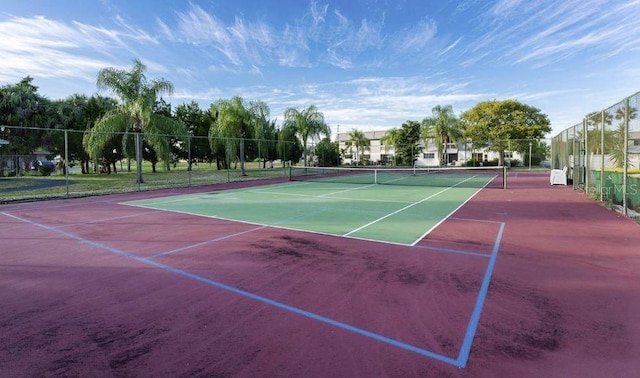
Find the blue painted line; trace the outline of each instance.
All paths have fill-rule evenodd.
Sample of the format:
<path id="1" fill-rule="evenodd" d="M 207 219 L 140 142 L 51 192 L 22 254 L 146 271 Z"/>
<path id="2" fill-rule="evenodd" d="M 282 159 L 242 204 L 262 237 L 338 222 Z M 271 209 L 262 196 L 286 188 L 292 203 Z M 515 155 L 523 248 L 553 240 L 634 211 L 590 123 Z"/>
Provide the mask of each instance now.
<path id="1" fill-rule="evenodd" d="M 379 341 L 455 366 L 459 366 L 458 360 L 445 356 L 372 332 L 341 322 L 295 307 L 243 290 L 167 265 L 122 251 L 97 242 L 91 241 L 65 231 L 5 213 L 0 213 L 34 226 L 43 228 L 86 244 L 100 248 L 118 255 L 177 274 L 251 299 L 325 323 Z"/>
<path id="2" fill-rule="evenodd" d="M 468 251 L 458 250 L 452 249 L 442 248 L 427 246 L 414 245 L 413 248 L 432 250 L 439 252 L 453 253 L 473 256 L 484 257 L 490 257 L 491 255 L 487 253 L 472 252 Z"/>
<path id="3" fill-rule="evenodd" d="M 492 274 L 495 264 L 505 226 L 505 223 L 501 223 L 499 231 L 495 241 L 490 260 L 489 260 L 480 291 L 478 295 L 462 346 L 455 364 L 461 368 L 466 367 L 468 360 L 472 344 L 477 328 L 490 283 Z"/>

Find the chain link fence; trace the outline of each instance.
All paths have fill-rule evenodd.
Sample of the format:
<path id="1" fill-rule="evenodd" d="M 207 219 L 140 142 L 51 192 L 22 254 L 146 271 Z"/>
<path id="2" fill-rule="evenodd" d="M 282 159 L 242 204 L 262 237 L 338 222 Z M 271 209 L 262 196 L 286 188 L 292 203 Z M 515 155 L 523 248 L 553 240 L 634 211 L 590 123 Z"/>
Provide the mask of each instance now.
<path id="1" fill-rule="evenodd" d="M 105 135 L 109 141 L 101 151 L 91 155 L 84 144 L 91 131 L 66 130 L 2 126 L 0 130 L 0 203 L 13 201 L 76 197 L 121 192 L 194 186 L 269 178 L 282 178 L 288 176 L 288 167 L 292 164 L 302 164 L 302 146 L 298 141 L 222 138 L 185 135 L 151 135 L 144 133 L 110 133 Z M 165 146 L 163 154 L 159 154 L 151 145 L 150 140 Z M 136 155 L 137 151 L 142 154 L 139 171 Z M 136 149 L 138 136 L 140 147 Z"/>
<path id="2" fill-rule="evenodd" d="M 552 154 L 552 168 L 559 169 L 567 168 L 568 177 L 575 189 L 582 189 L 592 198 L 621 206 L 626 216 L 630 209 L 640 213 L 640 120 L 637 115 L 640 108 L 640 91 L 603 110 L 588 114 L 582 122 L 566 129 L 554 137 L 551 144 Z"/>

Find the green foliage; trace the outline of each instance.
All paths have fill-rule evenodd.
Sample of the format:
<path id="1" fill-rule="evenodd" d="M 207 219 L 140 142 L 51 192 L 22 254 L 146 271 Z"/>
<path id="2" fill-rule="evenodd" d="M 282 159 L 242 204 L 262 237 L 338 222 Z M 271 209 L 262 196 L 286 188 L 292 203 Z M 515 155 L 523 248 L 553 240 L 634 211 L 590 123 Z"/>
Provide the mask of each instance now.
<path id="1" fill-rule="evenodd" d="M 39 176 L 50 176 L 54 170 L 54 167 L 46 165 L 39 165 L 37 170 Z"/>
<path id="2" fill-rule="evenodd" d="M 310 139 L 320 136 L 321 134 L 327 137 L 330 135 L 330 128 L 325 122 L 323 113 L 319 111 L 316 106 L 310 104 L 310 106 L 301 110 L 293 108 L 286 108 L 284 115 L 285 120 L 283 126 L 284 127 L 295 131 L 296 135 L 301 139 L 303 148 L 303 156 L 304 164 L 307 165 L 307 144 Z"/>
<path id="3" fill-rule="evenodd" d="M 240 97 L 236 96 L 228 100 L 218 100 L 215 104 L 211 105 L 210 112 L 213 116 L 213 121 L 209 130 L 209 139 L 211 150 L 216 152 L 216 159 L 227 165 L 227 160 L 232 161 L 240 160 L 242 175 L 245 175 L 244 165 L 246 160 L 252 160 L 259 155 L 257 146 L 251 143 L 250 139 L 267 132 L 270 126 L 268 118 L 270 113 L 268 105 L 261 101 L 246 102 Z M 244 158 L 246 152 L 250 152 L 249 159 Z M 224 149 L 224 156 L 219 155 Z"/>
<path id="4" fill-rule="evenodd" d="M 617 127 L 611 134 L 611 146 L 610 153 L 612 159 L 618 168 L 623 168 L 625 159 L 625 155 L 627 147 L 625 143 L 625 136 L 628 131 L 628 122 L 633 119 L 637 118 L 637 109 L 626 104 L 617 110 L 614 116 L 618 123 Z"/>
<path id="5" fill-rule="evenodd" d="M 395 133 L 396 135 L 395 140 L 396 164 L 406 166 L 413 166 L 413 165 L 421 151 L 419 144 L 421 133 L 421 124 L 416 121 L 406 121 Z"/>
<path id="6" fill-rule="evenodd" d="M 476 167 L 481 166 L 481 162 L 479 160 L 475 159 L 470 159 L 465 162 L 464 162 L 463 166 L 470 167 Z"/>
<path id="7" fill-rule="evenodd" d="M 323 167 L 330 166 L 334 166 L 338 165 L 339 153 L 339 148 L 337 142 L 332 142 L 329 138 L 325 138 L 315 146 L 315 154 L 318 158 L 318 165 Z"/>
<path id="8" fill-rule="evenodd" d="M 366 137 L 364 133 L 354 128 L 349 134 L 349 141 L 346 142 L 347 146 L 355 146 L 356 153 L 355 158 L 356 163 L 361 165 L 365 164 L 362 157 L 365 151 L 369 149 L 370 144 L 370 140 Z"/>
<path id="9" fill-rule="evenodd" d="M 277 150 L 280 155 L 283 164 L 288 161 L 297 162 L 303 155 L 303 147 L 301 142 L 296 136 L 296 130 L 295 126 L 290 124 L 289 125 L 285 125 L 278 134 Z"/>
<path id="10" fill-rule="evenodd" d="M 94 160 L 98 160 L 106 145 L 117 135 L 122 135 L 122 149 L 126 156 L 131 156 L 131 140 L 134 133 L 141 133 L 147 148 L 151 148 L 165 163 L 165 168 L 169 170 L 171 145 L 168 135 L 175 135 L 186 137 L 187 131 L 183 124 L 163 113 L 162 107 L 159 112 L 154 112 L 158 97 L 164 93 L 173 94 L 173 86 L 170 82 L 163 80 L 154 80 L 148 81 L 144 73 L 145 67 L 137 58 L 131 71 L 120 70 L 115 68 L 106 68 L 99 71 L 97 78 L 97 85 L 99 89 L 109 89 L 121 99 L 116 109 L 106 112 L 95 124 L 91 130 L 83 139 L 83 145 L 89 154 Z M 142 182 L 141 169 L 138 169 L 139 175 L 137 180 Z"/>
<path id="11" fill-rule="evenodd" d="M 458 143 L 462 138 L 462 132 L 460 127 L 460 123 L 454 113 L 451 105 L 442 106 L 438 105 L 432 108 L 432 116 L 424 118 L 422 122 L 421 138 L 425 141 L 425 145 L 430 140 L 434 141 L 437 149 L 439 165 L 442 165 L 448 162 L 444 153 L 447 143 Z"/>
<path id="12" fill-rule="evenodd" d="M 176 157 L 187 160 L 190 154 L 192 160 L 212 161 L 212 155 L 211 150 L 207 136 L 213 120 L 209 111 L 201 110 L 197 102 L 193 101 L 191 103 L 178 105 L 175 110 L 175 116 L 178 121 L 185 125 L 190 136 L 188 140 L 184 141 L 184 145 L 176 151 Z"/>
<path id="13" fill-rule="evenodd" d="M 522 153 L 528 150 L 528 140 L 538 140 L 543 138 L 545 134 L 551 131 L 550 122 L 546 114 L 541 113 L 539 109 L 521 103 L 515 100 L 506 100 L 502 101 L 494 100 L 479 103 L 461 115 L 463 130 L 463 136 L 472 140 L 474 148 L 487 148 L 493 151 L 499 152 L 501 156 L 505 150 L 514 150 Z"/>
<path id="14" fill-rule="evenodd" d="M 15 126 L 19 126 L 23 128 L 6 128 L 0 132 L 0 138 L 9 141 L 9 145 L 3 147 L 3 154 L 17 154 L 19 155 L 30 154 L 39 147 L 44 147 L 42 141 L 44 133 L 42 130 L 28 128 L 41 127 L 46 116 L 49 101 L 37 93 L 37 88 L 32 84 L 33 78 L 27 76 L 15 85 L 7 85 L 0 87 L 0 125 Z"/>

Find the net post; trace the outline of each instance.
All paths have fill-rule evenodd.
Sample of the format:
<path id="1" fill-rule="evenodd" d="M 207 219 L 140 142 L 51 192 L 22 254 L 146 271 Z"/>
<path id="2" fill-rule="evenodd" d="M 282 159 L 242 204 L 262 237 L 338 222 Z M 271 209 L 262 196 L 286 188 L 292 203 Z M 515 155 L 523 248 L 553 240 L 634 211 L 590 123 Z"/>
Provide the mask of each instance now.
<path id="1" fill-rule="evenodd" d="M 377 184 L 378 184 L 378 169 L 374 169 L 374 183 Z"/>
<path id="2" fill-rule="evenodd" d="M 505 166 L 507 165 L 503 166 L 503 189 L 507 189 L 507 179 L 508 175 L 507 166 Z"/>

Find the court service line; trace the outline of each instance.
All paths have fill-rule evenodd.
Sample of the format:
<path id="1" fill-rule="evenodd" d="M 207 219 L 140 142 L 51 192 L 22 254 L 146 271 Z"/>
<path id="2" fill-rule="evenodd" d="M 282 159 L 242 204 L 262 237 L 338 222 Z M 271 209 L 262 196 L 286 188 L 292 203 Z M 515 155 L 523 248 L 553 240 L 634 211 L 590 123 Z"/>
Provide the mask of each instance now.
<path id="1" fill-rule="evenodd" d="M 281 192 L 269 191 L 264 190 L 259 193 L 278 195 L 288 197 L 288 196 L 295 197 L 301 197 L 317 199 L 322 199 L 324 200 L 328 198 L 330 199 L 341 200 L 357 201 L 366 202 L 373 202 L 396 203 L 403 203 L 405 204 L 413 202 L 408 201 L 402 201 L 378 199 L 362 198 L 340 197 L 327 197 L 325 196 L 345 191 L 341 191 L 333 193 L 329 193 L 321 195 L 315 195 L 292 193 Z"/>
<path id="2" fill-rule="evenodd" d="M 436 228 L 439 226 L 456 212 L 463 206 L 479 193 L 482 189 L 483 188 L 480 188 L 470 196 L 462 203 L 453 210 L 428 230 L 422 235 L 414 241 L 411 245 L 414 246 L 422 240 Z"/>
<path id="3" fill-rule="evenodd" d="M 351 234 L 361 230 L 386 218 L 396 214 L 409 208 L 425 201 L 447 191 L 452 188 L 456 187 L 471 179 L 476 176 L 472 176 L 462 181 L 461 181 L 455 185 L 446 188 L 430 196 L 419 201 L 386 215 L 380 218 L 362 226 L 343 235 L 343 236 L 347 236 Z M 414 245 L 438 225 L 443 222 L 447 218 L 444 218 L 435 226 L 425 233 L 422 237 L 410 245 Z M 481 190 L 479 188 L 478 191 L 472 196 L 463 203 L 458 208 L 468 201 L 471 198 Z M 454 213 L 452 211 L 447 217 Z"/>
<path id="4" fill-rule="evenodd" d="M 450 217 L 480 192 L 484 188 L 488 185 L 490 181 L 489 181 L 470 196 L 461 204 L 452 211 L 445 217 L 439 222 L 428 230 L 419 238 L 415 240 L 412 244 L 414 247 L 419 241 L 423 239 L 437 227 Z M 477 176 L 473 176 L 468 179 L 463 181 L 456 185 L 456 186 L 472 178 Z"/>
<path id="5" fill-rule="evenodd" d="M 347 233 L 341 236 L 348 236 L 363 229 L 381 221 L 385 219 L 401 212 L 412 207 L 430 199 L 451 189 L 451 187 L 448 187 L 421 200 L 416 202 L 414 202 L 409 205 L 397 210 L 377 219 L 370 222 Z"/>
<path id="6" fill-rule="evenodd" d="M 161 263 L 120 250 L 98 242 L 86 239 L 77 235 L 26 219 L 2 212 L 0 213 L 10 217 L 24 222 L 33 226 L 43 228 L 48 230 L 65 236 L 85 244 L 102 249 L 120 256 L 162 269 L 169 272 L 207 284 L 281 309 L 355 333 L 402 349 L 449 364 L 460 367 L 458 360 L 406 343 L 345 323 L 320 315 L 265 297 L 216 281 L 207 278 L 181 269 Z"/>
<path id="7" fill-rule="evenodd" d="M 359 186 L 354 187 L 356 188 L 351 188 L 337 191 L 325 193 L 325 194 L 318 196 L 320 197 L 324 197 L 347 192 L 363 189 L 375 186 L 376 184 L 369 184 L 371 185 Z"/>

